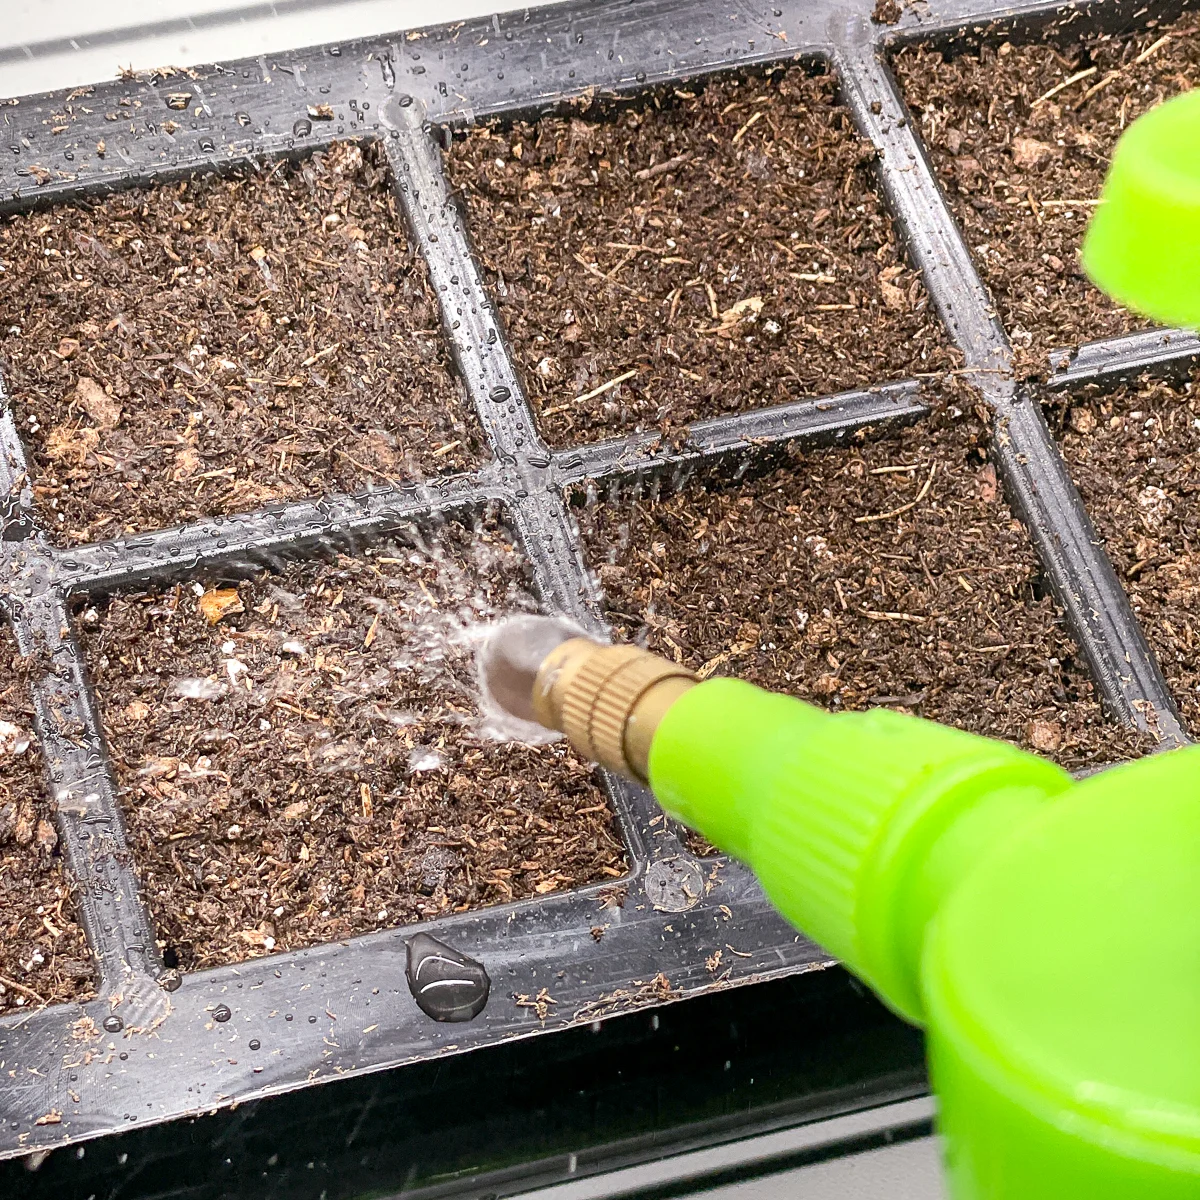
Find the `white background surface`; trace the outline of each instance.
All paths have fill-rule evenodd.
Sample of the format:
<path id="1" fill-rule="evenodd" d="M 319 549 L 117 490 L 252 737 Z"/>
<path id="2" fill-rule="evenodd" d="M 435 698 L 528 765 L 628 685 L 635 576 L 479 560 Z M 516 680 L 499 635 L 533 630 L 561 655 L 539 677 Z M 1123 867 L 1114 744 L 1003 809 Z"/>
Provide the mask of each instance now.
<path id="1" fill-rule="evenodd" d="M 516 6 L 500 0 L 287 0 L 234 3 L 229 0 L 135 0 L 123 4 L 92 0 L 0 0 L 0 96 L 16 96 L 50 89 L 94 83 L 114 77 L 123 65 L 142 70 L 165 65 L 183 66 L 355 38 L 490 14 L 498 9 L 536 7 L 548 0 Z M 194 21 L 196 26 L 145 36 L 137 27 Z"/>
<path id="2" fill-rule="evenodd" d="M 102 81 L 114 77 L 123 66 L 145 69 L 163 65 L 190 65 L 372 35 L 488 14 L 504 3 L 498 0 L 403 0 L 282 0 L 278 3 L 231 4 L 229 0 L 135 0 L 122 4 L 91 0 L 0 0 L 0 96 L 13 96 Z M 787 1196 L 801 1200 L 940 1200 L 942 1196 L 936 1140 L 927 1138 L 713 1189 L 702 1194 L 712 1200 L 773 1200 Z"/>

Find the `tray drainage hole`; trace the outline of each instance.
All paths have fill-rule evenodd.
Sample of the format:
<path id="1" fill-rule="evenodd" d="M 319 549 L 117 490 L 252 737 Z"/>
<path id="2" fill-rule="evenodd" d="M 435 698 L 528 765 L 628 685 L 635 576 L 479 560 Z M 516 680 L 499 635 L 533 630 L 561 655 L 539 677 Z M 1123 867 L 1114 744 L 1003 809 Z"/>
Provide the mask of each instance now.
<path id="1" fill-rule="evenodd" d="M 104 1019 L 102 1024 L 105 1031 L 112 1033 L 120 1032 L 124 1026 L 122 1018 L 116 1015 L 110 1015 Z"/>
<path id="2" fill-rule="evenodd" d="M 223 1023 L 231 1019 L 231 1011 L 228 1006 L 224 1004 L 220 1004 L 213 1009 L 213 1018 L 216 1022 Z"/>

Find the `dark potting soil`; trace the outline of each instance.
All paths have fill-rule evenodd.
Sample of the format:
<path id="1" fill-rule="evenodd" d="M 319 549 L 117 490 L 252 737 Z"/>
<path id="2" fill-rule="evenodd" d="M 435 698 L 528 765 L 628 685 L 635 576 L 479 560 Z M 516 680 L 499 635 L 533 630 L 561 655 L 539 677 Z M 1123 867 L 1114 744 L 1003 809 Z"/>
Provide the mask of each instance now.
<path id="1" fill-rule="evenodd" d="M 1048 351 L 1143 328 L 1148 322 L 1107 299 L 1084 275 L 1077 256 L 1119 136 L 1132 120 L 1164 99 L 1200 83 L 1200 17 L 1192 13 L 1173 24 L 1125 37 L 1100 36 L 1060 48 L 1049 44 L 988 46 L 945 60 L 939 50 L 909 46 L 894 59 L 908 102 L 920 119 L 922 135 L 1014 347 L 1019 377 L 1044 377 Z"/>
<path id="2" fill-rule="evenodd" d="M 470 624 L 516 608 L 532 609 L 521 560 L 508 540 L 492 527 L 472 533 L 451 525 L 434 544 L 394 545 L 330 563 L 305 563 L 218 590 L 186 585 L 151 594 L 114 597 L 78 618 L 122 795 L 135 861 L 169 961 L 191 970 L 619 876 L 626 862 L 609 807 L 586 766 L 561 743 L 538 748 L 491 742 L 477 728 L 472 648 L 463 633 Z"/>
<path id="3" fill-rule="evenodd" d="M 987 450 L 986 428 L 970 413 L 954 418 L 943 412 L 898 436 L 849 448 L 795 455 L 790 466 L 737 487 L 693 486 L 657 503 L 604 504 L 579 514 L 614 625 L 627 637 L 646 629 L 651 647 L 707 675 L 728 673 L 835 710 L 884 705 L 1034 748 L 1073 769 L 1124 759 L 1146 750 L 1151 740 L 1106 721 L 1085 664 L 1043 586 L 1028 535 L 1004 503 Z"/>
<path id="4" fill-rule="evenodd" d="M 956 363 L 918 275 L 910 266 L 875 186 L 873 154 L 837 100 L 834 76 L 793 68 L 765 77 L 737 78 L 655 94 L 644 106 L 613 111 L 596 106 L 572 117 L 476 128 L 455 141 L 446 165 L 468 213 L 469 227 L 546 438 L 559 445 L 647 428 L 679 426 L 700 418 L 951 368 Z"/>
<path id="5" fill-rule="evenodd" d="M 280 161 L 258 173 L 203 177 L 0 219 L 0 358 L 21 431 L 31 454 L 38 508 L 46 528 L 61 542 L 78 543 L 316 494 L 353 490 L 469 466 L 478 458 L 480 440 L 474 416 L 447 366 L 436 303 L 420 256 L 407 245 L 382 164 L 371 149 L 343 143 L 296 166 Z"/>
<path id="6" fill-rule="evenodd" d="M 30 662 L 19 654 L 11 634 L 6 629 L 0 637 L 0 664 L 4 683 L 0 684 L 0 1013 L 57 1002 L 84 999 L 93 994 L 94 965 L 81 927 L 75 919 L 75 906 L 64 867 L 43 774 L 42 758 L 34 732 L 28 677 Z"/>
<path id="7" fill-rule="evenodd" d="M 1061 444 L 1088 511 L 1100 532 L 1187 724 L 1193 732 L 1200 730 L 1200 465 L 1200 395 L 1193 384 L 1178 389 L 1154 381 L 1106 395 L 1080 396 L 1048 406 L 1048 417 L 1061 431 Z"/>

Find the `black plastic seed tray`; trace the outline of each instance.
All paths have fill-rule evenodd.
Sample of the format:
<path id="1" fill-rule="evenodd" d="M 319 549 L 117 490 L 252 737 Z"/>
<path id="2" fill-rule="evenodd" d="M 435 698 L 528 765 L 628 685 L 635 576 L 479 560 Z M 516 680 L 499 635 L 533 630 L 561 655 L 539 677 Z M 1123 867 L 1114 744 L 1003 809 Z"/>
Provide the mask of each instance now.
<path id="1" fill-rule="evenodd" d="M 829 956 L 778 919 L 747 872 L 734 863 L 697 862 L 642 789 L 607 781 L 631 864 L 624 906 L 606 909 L 607 936 L 592 938 L 601 889 L 580 889 L 185 976 L 164 969 L 139 892 L 92 697 L 69 617 L 75 597 L 199 576 L 226 578 L 332 547 L 360 547 L 391 532 L 499 508 L 532 566 L 543 605 L 598 626 L 597 599 L 568 505 L 570 497 L 674 487 L 700 468 L 731 480 L 774 463 L 782 446 L 834 444 L 919 420 L 928 412 L 916 381 L 883 380 L 861 391 L 698 423 L 668 447 L 651 435 L 551 452 L 541 439 L 441 165 L 441 131 L 493 116 L 547 114 L 584 96 L 623 95 L 709 73 L 801 60 L 830 60 L 855 123 L 877 149 L 879 183 L 973 385 L 994 414 L 993 457 L 1113 720 L 1153 732 L 1165 747 L 1185 740 L 1170 694 L 1034 399 L 1012 379 L 1010 345 L 941 192 L 887 63 L 890 43 L 923 38 L 949 50 L 983 40 L 1075 36 L 1082 28 L 1119 31 L 1176 15 L 1179 5 L 1106 3 L 993 5 L 984 0 L 914 0 L 893 27 L 872 21 L 870 0 L 614 0 L 510 15 L 207 67 L 182 81 L 153 74 L 0 105 L 8 153 L 0 167 L 0 207 L 13 212 L 78 196 L 310 152 L 338 138 L 372 139 L 384 147 L 400 205 L 440 300 L 445 334 L 490 446 L 491 460 L 475 474 L 347 496 L 322 497 L 106 543 L 57 550 L 36 526 L 30 473 L 11 412 L 0 417 L 4 508 L 0 548 L 5 612 L 23 650 L 46 664 L 32 691 L 63 847 L 99 973 L 97 1001 L 17 1013 L 0 1020 L 0 1156 L 16 1156 L 350 1076 L 605 1019 L 621 1012 L 827 966 Z M 491 980 L 487 1007 L 466 1024 L 435 1023 L 418 1008 L 406 976 L 407 942 L 421 931 L 483 964 Z M 1197 357 L 1194 335 L 1150 333 L 1056 353 L 1054 386 L 1116 382 L 1147 369 L 1173 370 Z M 103 1029 L 98 1041 L 73 1037 L 84 1015 Z M 733 949 L 714 972 L 713 952 Z"/>

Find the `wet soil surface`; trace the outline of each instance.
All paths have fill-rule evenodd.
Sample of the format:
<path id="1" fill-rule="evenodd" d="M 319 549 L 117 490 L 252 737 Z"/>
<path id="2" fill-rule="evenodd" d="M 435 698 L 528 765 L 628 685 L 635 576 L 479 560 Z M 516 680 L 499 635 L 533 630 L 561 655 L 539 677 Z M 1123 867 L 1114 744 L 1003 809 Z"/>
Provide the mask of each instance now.
<path id="1" fill-rule="evenodd" d="M 573 117 L 471 130 L 448 154 L 447 169 L 466 207 L 471 232 L 546 438 L 558 445 L 586 441 L 945 369 L 956 364 L 918 275 L 911 269 L 876 188 L 872 153 L 835 97 L 835 79 L 794 68 L 768 77 L 733 79 L 659 94 L 641 107 L 614 112 L 597 107 Z"/>
<path id="2" fill-rule="evenodd" d="M 436 304 L 421 258 L 407 245 L 383 169 L 370 151 L 343 142 L 297 166 L 279 162 L 256 174 L 200 178 L 0 219 L 0 363 L 31 458 L 41 519 L 57 540 L 72 544 L 170 525 L 203 515 L 251 510 L 268 502 L 367 487 L 467 467 L 479 456 L 480 434 L 458 382 L 449 375 Z"/>
<path id="3" fill-rule="evenodd" d="M 1121 389 L 1112 394 L 1051 401 L 1047 416 L 1061 432 L 1061 445 L 1089 512 L 1102 537 L 1181 710 L 1182 719 L 1194 734 L 1200 730 L 1200 458 L 1200 396 L 1193 385 L 1178 389 L 1156 382 Z"/>
<path id="4" fill-rule="evenodd" d="M 1167 97 L 1200 84 L 1200 16 L 1191 13 L 1172 26 L 1158 27 L 1125 38 L 1105 36 L 1066 46 L 1004 44 L 963 53 L 947 62 L 938 50 L 910 47 L 896 55 L 895 65 L 951 204 L 1013 343 L 1020 376 L 1044 377 L 1048 351 L 1145 327 L 1149 322 L 1115 305 L 1085 278 L 1077 255 L 1118 138 L 1132 120 Z"/>
<path id="5" fill-rule="evenodd" d="M 94 994 L 94 968 L 82 929 L 75 919 L 75 908 L 44 781 L 41 755 L 33 729 L 33 710 L 29 692 L 29 661 L 21 657 L 9 632 L 0 635 L 0 665 L 3 669 L 0 687 L 0 1014 L 55 1002 L 84 999 Z"/>
<path id="6" fill-rule="evenodd" d="M 521 561 L 507 539 L 492 527 L 473 534 L 451 525 L 433 545 L 396 545 L 334 562 L 303 564 L 199 595 L 200 585 L 111 599 L 78 617 L 130 829 L 135 861 L 169 961 L 193 969 L 621 876 L 626 862 L 609 807 L 587 767 L 561 743 L 535 749 L 487 740 L 476 719 L 472 649 L 464 629 L 499 612 L 532 608 Z"/>
<path id="7" fill-rule="evenodd" d="M 614 623 L 626 637 L 647 633 L 650 646 L 706 674 L 731 674 L 835 710 L 884 705 L 1020 744 L 1076 768 L 1127 758 L 1146 749 L 1148 740 L 1105 721 L 1089 674 L 1042 583 L 1027 533 L 1007 508 L 986 455 L 986 427 L 969 414 L 953 418 L 942 414 L 891 439 L 797 456 L 789 467 L 738 487 L 692 486 L 666 500 L 584 509 L 579 515 Z"/>

